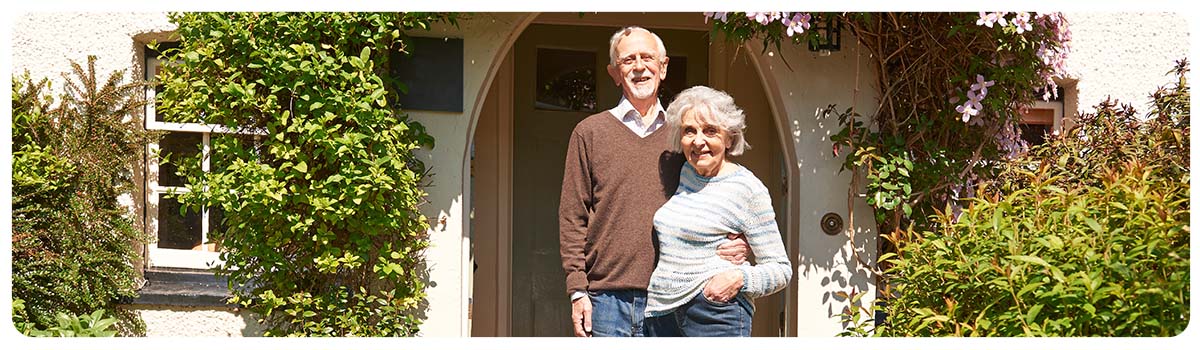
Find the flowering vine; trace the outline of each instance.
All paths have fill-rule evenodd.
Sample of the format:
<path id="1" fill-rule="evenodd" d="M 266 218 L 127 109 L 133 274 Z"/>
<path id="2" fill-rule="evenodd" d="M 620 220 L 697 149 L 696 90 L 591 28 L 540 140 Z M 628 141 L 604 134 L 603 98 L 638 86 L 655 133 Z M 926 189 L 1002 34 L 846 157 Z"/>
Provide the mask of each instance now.
<path id="1" fill-rule="evenodd" d="M 846 156 L 843 168 L 853 172 L 850 196 L 857 197 L 865 188 L 867 201 L 874 209 L 879 232 L 886 234 L 913 224 L 926 226 L 929 215 L 956 205 L 960 194 L 968 195 L 975 182 L 992 179 L 1000 162 L 1020 153 L 1024 146 L 1019 134 L 1020 112 L 1037 98 L 1048 99 L 1056 95 L 1057 79 L 1064 77 L 1071 35 L 1066 18 L 1059 13 L 1001 12 L 949 13 L 705 12 L 715 31 L 731 41 L 762 40 L 764 49 L 789 44 L 801 45 L 822 39 L 813 23 L 841 23 L 844 50 L 837 55 L 857 55 L 874 61 L 864 69 L 872 69 L 880 96 L 875 109 L 865 111 L 826 109 L 824 116 L 837 115 L 843 130 L 831 137 L 835 151 Z"/>

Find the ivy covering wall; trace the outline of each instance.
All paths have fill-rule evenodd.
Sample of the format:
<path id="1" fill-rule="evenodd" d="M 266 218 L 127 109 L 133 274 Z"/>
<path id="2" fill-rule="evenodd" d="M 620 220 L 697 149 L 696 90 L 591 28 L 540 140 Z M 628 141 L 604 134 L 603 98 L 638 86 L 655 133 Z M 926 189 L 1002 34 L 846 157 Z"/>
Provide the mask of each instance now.
<path id="1" fill-rule="evenodd" d="M 225 164 L 208 172 L 201 171 L 198 159 L 181 160 L 181 172 L 187 174 L 189 191 L 177 197 L 192 208 L 220 207 L 225 219 L 210 237 L 222 248 L 220 274 L 228 275 L 235 302 L 261 315 L 267 327 L 266 335 L 347 336 L 407 336 L 416 334 L 423 319 L 427 275 L 422 256 L 428 245 L 426 218 L 417 210 L 424 200 L 425 167 L 412 153 L 421 147 L 433 147 L 433 140 L 419 123 L 413 122 L 394 104 L 397 95 L 420 86 L 404 86 L 388 75 L 390 52 L 409 52 L 407 32 L 422 30 L 437 22 L 455 23 L 455 15 L 408 13 L 179 13 L 169 16 L 178 26 L 179 48 L 164 51 L 173 65 L 164 69 L 157 105 L 168 121 L 216 124 L 239 130 L 240 134 L 212 138 L 212 155 Z"/>

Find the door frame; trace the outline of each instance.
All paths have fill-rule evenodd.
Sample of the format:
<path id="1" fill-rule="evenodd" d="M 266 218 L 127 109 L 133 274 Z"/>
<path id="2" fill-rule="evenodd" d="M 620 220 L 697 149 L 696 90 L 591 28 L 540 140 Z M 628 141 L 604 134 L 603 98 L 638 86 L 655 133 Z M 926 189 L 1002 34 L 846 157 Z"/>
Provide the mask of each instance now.
<path id="1" fill-rule="evenodd" d="M 551 24 L 585 26 L 622 26 L 634 23 L 647 27 L 707 31 L 711 29 L 710 24 L 663 13 L 592 13 L 581 17 L 575 13 L 530 13 L 518 21 L 494 55 L 471 111 L 463 157 L 462 191 L 466 210 L 474 210 L 472 180 L 472 156 L 477 128 L 493 85 L 510 88 L 496 91 L 499 104 L 509 106 L 501 109 L 495 116 L 500 127 L 507 125 L 507 129 L 497 134 L 497 141 L 502 148 L 498 167 L 490 172 L 499 178 L 497 193 L 499 208 L 491 208 L 497 217 L 495 259 L 487 262 L 496 265 L 497 273 L 487 279 L 497 287 L 497 293 L 486 296 L 497 298 L 495 319 L 480 321 L 490 330 L 485 336 L 511 336 L 511 292 L 512 188 L 512 92 L 514 67 L 511 57 L 516 41 L 531 24 Z M 790 258 L 798 257 L 799 229 L 799 195 L 794 189 L 799 188 L 799 169 L 795 166 L 797 159 L 796 150 L 789 133 L 788 119 L 775 77 L 764 70 L 760 58 L 754 54 L 749 54 L 751 64 L 757 73 L 768 103 L 786 165 L 786 202 L 784 237 Z M 472 250 L 473 225 L 465 225 L 462 246 L 462 270 L 463 301 L 472 300 L 475 283 L 475 276 L 473 266 L 476 262 Z M 786 317 L 783 336 L 796 337 L 797 333 L 796 277 L 792 277 L 785 294 L 784 310 Z M 715 39 L 709 48 L 709 82 L 723 81 L 726 67 L 722 65 L 725 43 Z M 468 311 L 463 319 L 464 336 L 472 336 L 473 326 L 472 312 Z M 751 50 L 750 43 L 745 43 L 737 49 Z"/>

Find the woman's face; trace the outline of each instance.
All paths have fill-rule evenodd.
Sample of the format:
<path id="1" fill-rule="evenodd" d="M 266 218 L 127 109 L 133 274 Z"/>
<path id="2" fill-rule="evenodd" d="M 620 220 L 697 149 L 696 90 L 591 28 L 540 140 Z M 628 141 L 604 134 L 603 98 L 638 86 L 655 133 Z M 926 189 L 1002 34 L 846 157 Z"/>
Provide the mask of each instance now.
<path id="1" fill-rule="evenodd" d="M 708 177 L 717 175 L 725 160 L 726 148 L 732 140 L 727 131 L 716 125 L 710 124 L 706 121 L 712 119 L 707 116 L 707 110 L 691 109 L 681 119 L 681 147 L 688 162 L 697 170 L 698 174 Z"/>

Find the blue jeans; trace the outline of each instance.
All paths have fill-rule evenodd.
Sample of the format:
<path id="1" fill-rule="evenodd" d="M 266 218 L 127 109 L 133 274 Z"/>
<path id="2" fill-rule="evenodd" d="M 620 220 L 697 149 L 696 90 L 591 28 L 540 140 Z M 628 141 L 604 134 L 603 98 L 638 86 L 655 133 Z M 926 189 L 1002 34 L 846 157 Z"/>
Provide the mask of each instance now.
<path id="1" fill-rule="evenodd" d="M 592 337 L 644 337 L 643 327 L 646 302 L 646 290 L 616 290 L 614 291 L 588 291 L 589 297 L 592 304 Z"/>
<path id="2" fill-rule="evenodd" d="M 683 336 L 694 337 L 748 337 L 751 333 L 751 326 L 754 306 L 744 295 L 738 294 L 731 302 L 717 302 L 709 300 L 700 292 L 693 299 L 668 314 L 656 317 L 646 318 L 646 330 L 647 336 L 660 337 L 679 337 Z"/>

